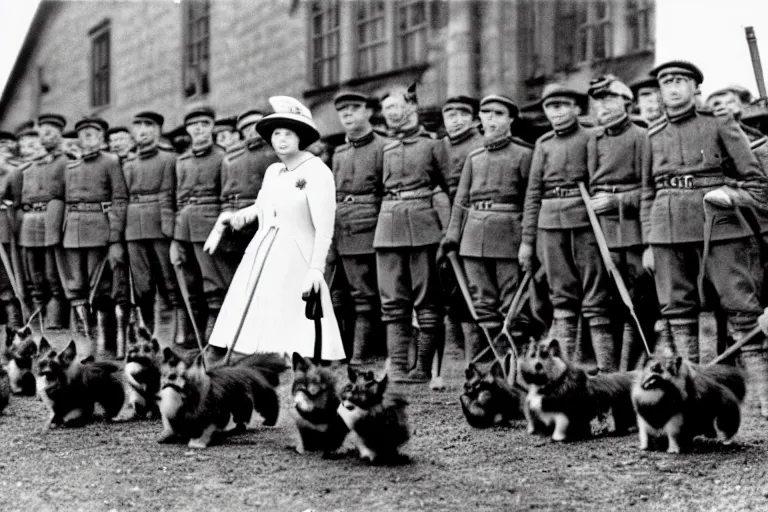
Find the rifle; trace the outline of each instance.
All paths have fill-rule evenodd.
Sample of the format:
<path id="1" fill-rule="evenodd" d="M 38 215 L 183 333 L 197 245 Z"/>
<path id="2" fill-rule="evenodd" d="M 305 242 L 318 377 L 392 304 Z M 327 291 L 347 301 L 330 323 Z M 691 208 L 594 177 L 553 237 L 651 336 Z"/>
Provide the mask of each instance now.
<path id="1" fill-rule="evenodd" d="M 761 61 L 754 28 L 748 25 L 745 29 L 745 35 L 749 49 L 756 81 L 761 102 L 765 103 L 767 99 L 766 87 L 762 68 Z"/>

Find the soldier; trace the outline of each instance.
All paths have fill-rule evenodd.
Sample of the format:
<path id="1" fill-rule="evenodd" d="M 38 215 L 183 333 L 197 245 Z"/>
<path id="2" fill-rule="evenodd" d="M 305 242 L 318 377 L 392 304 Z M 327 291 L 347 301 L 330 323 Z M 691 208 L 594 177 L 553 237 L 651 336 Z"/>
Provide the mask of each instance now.
<path id="1" fill-rule="evenodd" d="M 374 247 L 376 251 L 378 283 L 383 320 L 386 324 L 387 345 L 392 379 L 397 382 L 421 383 L 429 381 L 431 364 L 436 347 L 443 341 L 442 318 L 443 314 L 436 268 L 436 251 L 444 230 L 432 202 L 432 196 L 437 186 L 447 193 L 444 173 L 448 169 L 444 146 L 419 124 L 416 91 L 394 88 L 382 98 L 383 117 L 397 139 L 383 147 L 383 178 L 384 196 L 374 236 Z M 415 368 L 408 372 L 408 349 L 411 337 L 411 320 L 414 309 L 420 327 Z"/>
<path id="2" fill-rule="evenodd" d="M 113 126 L 108 129 L 107 134 L 108 143 L 109 147 L 109 151 L 118 156 L 122 164 L 132 151 L 134 151 L 135 147 L 135 142 L 128 128 L 124 126 Z"/>
<path id="3" fill-rule="evenodd" d="M 518 107 L 508 96 L 491 94 L 480 101 L 480 114 L 484 135 L 484 146 L 469 153 L 464 163 L 447 233 L 442 243 L 444 253 L 458 250 L 467 275 L 473 303 L 481 323 L 494 338 L 501 330 L 503 320 L 511 304 L 513 295 L 520 283 L 520 269 L 517 259 L 521 230 L 523 204 L 533 150 L 530 144 L 511 136 L 511 126 L 518 114 Z M 465 356 L 467 363 L 471 362 L 481 349 L 479 336 L 465 336 Z"/>
<path id="4" fill-rule="evenodd" d="M 35 309 L 45 307 L 44 317 L 48 328 L 61 329 L 65 324 L 67 311 L 59 264 L 64 259 L 61 246 L 65 196 L 64 177 L 66 167 L 70 160 L 61 148 L 62 131 L 66 125 L 66 119 L 58 114 L 44 114 L 38 117 L 42 144 L 47 152 L 22 170 L 15 178 L 16 201 L 21 221 L 19 237 L 19 244 L 22 249 L 25 272 L 30 282 L 32 301 Z"/>
<path id="5" fill-rule="evenodd" d="M 538 138 L 535 146 L 526 196 L 522 238 L 519 254 L 520 265 L 529 272 L 533 265 L 534 249 L 544 269 L 550 289 L 549 295 L 554 311 L 550 336 L 559 340 L 564 345 L 568 358 L 575 359 L 577 352 L 576 342 L 579 314 L 587 320 L 598 367 L 610 365 L 610 355 L 615 350 L 609 315 L 609 278 L 601 259 L 595 236 L 590 226 L 585 206 L 579 192 L 578 182 L 588 182 L 587 157 L 587 142 L 592 131 L 581 127 L 578 121 L 579 109 L 577 102 L 583 95 L 572 89 L 558 84 L 550 84 L 543 89 L 542 107 L 554 130 Z"/>
<path id="6" fill-rule="evenodd" d="M 5 131 L 0 131 L 0 157 L 4 157 L 7 159 L 15 159 L 17 144 L 17 140 L 15 135 L 9 132 Z"/>
<path id="7" fill-rule="evenodd" d="M 16 183 L 23 168 L 30 166 L 32 162 L 23 162 L 14 158 L 12 152 L 15 137 L 7 132 L 0 132 L 0 186 L 0 239 L 4 250 L 9 257 L 10 269 L 6 268 L 5 261 L 0 267 L 0 299 L 2 303 L 7 325 L 13 328 L 19 328 L 23 323 L 19 301 L 15 295 L 11 279 L 19 279 L 21 271 L 18 264 L 18 254 L 14 253 L 15 246 L 11 242 L 17 228 L 18 214 L 13 206 L 17 204 L 19 194 Z"/>
<path id="8" fill-rule="evenodd" d="M 235 268 L 226 258 L 214 257 L 204 250 L 204 243 L 215 225 L 221 209 L 221 168 L 225 151 L 213 143 L 212 132 L 215 115 L 211 108 L 204 106 L 190 109 L 183 121 L 192 140 L 190 150 L 178 157 L 176 164 L 176 200 L 177 208 L 173 240 L 170 251 L 171 262 L 175 265 L 180 265 L 189 290 L 196 316 L 201 316 L 205 310 L 201 298 L 207 306 L 207 319 L 205 323 L 205 340 L 211 332 L 228 284 L 233 277 Z M 203 297 L 198 296 L 201 286 Z"/>
<path id="9" fill-rule="evenodd" d="M 244 136 L 245 144 L 236 143 L 230 146 L 223 160 L 221 168 L 221 216 L 227 216 L 254 203 L 261 187 L 266 169 L 272 164 L 279 161 L 271 146 L 264 141 L 255 129 L 256 124 L 265 114 L 256 108 L 245 112 L 238 117 L 237 128 Z M 255 233 L 255 229 L 246 229 L 241 231 L 227 230 L 224 243 L 220 244 L 218 257 L 227 259 L 232 267 L 237 268 L 248 244 Z M 229 287 L 229 280 L 225 285 Z"/>
<path id="10" fill-rule="evenodd" d="M 762 311 L 759 300 L 759 253 L 748 226 L 741 222 L 736 207 L 746 204 L 764 204 L 767 179 L 761 171 L 745 136 L 732 115 L 716 117 L 709 111 L 696 110 L 693 96 L 703 77 L 701 71 L 690 62 L 672 61 L 660 65 L 650 73 L 658 79 L 668 119 L 649 130 L 653 166 L 643 175 L 642 220 L 644 241 L 650 245 L 643 257 L 646 268 L 655 269 L 655 279 L 662 317 L 669 328 L 673 342 L 691 361 L 698 362 L 698 315 L 701 305 L 699 279 L 705 276 L 714 286 L 727 317 L 728 329 L 732 338 L 737 341 L 753 328 Z M 768 405 L 765 394 L 768 360 L 761 341 L 744 347 L 741 355 L 748 372 L 761 386 L 761 403 Z M 738 190 L 722 186 L 738 185 Z"/>
<path id="11" fill-rule="evenodd" d="M 662 119 L 664 115 L 663 106 L 661 100 L 658 83 L 654 77 L 647 76 L 631 84 L 630 89 L 636 99 L 640 118 L 646 122 L 649 127 Z"/>
<path id="12" fill-rule="evenodd" d="M 213 136 L 216 144 L 226 151 L 240 143 L 241 139 L 240 134 L 236 126 L 237 124 L 235 117 L 227 117 L 225 118 L 221 118 L 215 121 L 213 131 Z"/>
<path id="13" fill-rule="evenodd" d="M 34 125 L 34 121 L 29 121 L 24 123 L 16 133 L 16 137 L 18 142 L 18 152 L 19 158 L 23 161 L 30 161 L 41 155 L 44 151 L 40 142 L 39 132 Z"/>
<path id="14" fill-rule="evenodd" d="M 158 148 L 158 141 L 164 120 L 161 114 L 151 111 L 136 113 L 133 119 L 133 137 L 137 144 L 136 153 L 128 156 L 124 164 L 124 172 L 128 193 L 125 239 L 127 243 L 135 303 L 138 307 L 146 324 L 154 329 L 156 333 L 175 335 L 175 342 L 182 345 L 186 340 L 186 314 L 182 308 L 174 272 L 170 260 L 170 246 L 174 231 L 175 208 L 174 203 L 176 177 L 175 173 L 176 155 Z M 154 302 L 156 289 L 163 300 L 174 309 L 173 314 L 165 320 L 169 325 L 160 325 L 161 319 L 154 320 Z M 157 336 L 162 341 L 167 341 L 163 336 Z"/>
<path id="15" fill-rule="evenodd" d="M 93 292 L 97 309 L 97 341 L 91 352 L 106 353 L 108 312 L 110 305 L 114 305 L 117 332 L 116 355 L 122 358 L 125 342 L 125 330 L 128 318 L 128 289 L 126 259 L 123 244 L 127 195 L 125 182 L 117 156 L 102 151 L 104 134 L 108 128 L 107 122 L 99 118 L 86 118 L 76 122 L 76 128 L 83 153 L 82 158 L 68 164 L 64 176 L 66 209 L 63 232 L 63 244 L 65 263 L 61 269 L 66 293 L 89 337 L 88 310 L 89 297 Z M 104 288 L 109 287 L 110 282 L 112 287 L 108 294 Z M 99 274 L 104 268 L 104 276 Z M 108 262 L 109 270 L 104 267 Z"/>
<path id="16" fill-rule="evenodd" d="M 483 147 L 483 138 L 475 127 L 478 110 L 478 101 L 468 96 L 460 95 L 447 99 L 442 109 L 443 121 L 447 133 L 443 139 L 448 161 L 447 181 L 448 189 L 448 196 L 436 195 L 432 201 L 440 216 L 441 224 L 446 227 L 449 225 L 452 203 L 455 197 L 465 160 L 468 154 L 477 149 Z M 463 298 L 458 294 L 454 294 L 450 297 L 446 297 L 445 338 L 447 345 L 460 346 L 464 337 L 462 330 L 471 338 L 470 344 L 477 344 L 479 333 L 474 323 L 468 323 L 466 307 L 463 303 Z M 464 321 L 462 326 L 462 316 Z"/>
<path id="17" fill-rule="evenodd" d="M 332 166 L 336 187 L 336 221 L 335 238 L 338 255 L 336 266 L 346 277 L 355 311 L 353 348 L 350 365 L 366 364 L 377 351 L 373 344 L 375 338 L 379 307 L 376 260 L 374 237 L 380 209 L 383 190 L 382 176 L 383 168 L 383 147 L 391 141 L 373 131 L 370 121 L 376 105 L 376 100 L 360 92 L 342 91 L 334 97 L 334 105 L 346 134 L 346 143 L 338 147 L 333 157 Z"/>
<path id="18" fill-rule="evenodd" d="M 633 94 L 630 88 L 613 76 L 607 75 L 592 81 L 589 92 L 600 128 L 593 132 L 588 142 L 587 150 L 591 206 L 597 215 L 613 260 L 628 288 L 635 305 L 645 305 L 655 293 L 650 277 L 642 265 L 643 244 L 639 213 L 643 168 L 650 165 L 650 156 L 646 142 L 647 130 L 636 125 L 630 121 L 629 110 L 632 104 Z M 606 371 L 631 370 L 639 360 L 641 346 L 631 317 L 622 310 L 622 345 L 620 350 L 606 350 L 600 354 L 606 358 L 599 366 Z M 649 312 L 655 308 L 652 301 L 641 310 Z"/>

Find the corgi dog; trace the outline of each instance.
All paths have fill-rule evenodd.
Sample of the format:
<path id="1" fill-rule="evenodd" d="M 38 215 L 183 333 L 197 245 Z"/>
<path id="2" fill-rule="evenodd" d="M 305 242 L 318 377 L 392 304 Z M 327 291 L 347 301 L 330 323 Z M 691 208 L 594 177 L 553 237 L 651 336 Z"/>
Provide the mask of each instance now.
<path id="1" fill-rule="evenodd" d="M 292 394 L 294 407 L 296 414 L 296 422 L 300 436 L 300 444 L 294 448 L 299 453 L 306 451 L 323 451 L 325 457 L 329 457 L 340 448 L 349 431 L 347 426 L 338 414 L 338 408 L 341 402 L 336 389 L 336 377 L 327 369 L 316 365 L 295 351 L 292 358 L 294 377 L 292 387 Z"/>
<path id="2" fill-rule="evenodd" d="M 188 362 L 169 348 L 164 348 L 163 353 L 159 407 L 164 430 L 157 442 L 166 443 L 179 439 L 186 440 L 190 448 L 206 448 L 215 433 L 224 431 L 231 417 L 235 424 L 235 432 L 243 432 L 250 421 L 254 409 L 262 415 L 265 425 L 274 426 L 278 420 L 279 406 L 276 389 L 279 384 L 279 375 L 287 368 L 283 356 L 271 353 L 259 353 L 247 356 L 230 365 L 221 365 L 206 371 L 203 362 L 203 355 L 198 355 L 192 362 Z"/>
<path id="3" fill-rule="evenodd" d="M 32 371 L 33 362 L 37 355 L 38 349 L 32 338 L 32 333 L 29 327 L 17 330 L 6 327 L 6 347 L 2 354 L 2 362 L 7 372 L 12 393 L 17 395 L 32 396 L 36 395 L 36 384 L 35 377 Z"/>
<path id="4" fill-rule="evenodd" d="M 345 385 L 341 392 L 341 403 L 338 408 L 338 413 L 352 434 L 361 459 L 373 463 L 400 462 L 406 458 L 397 452 L 399 448 L 410 439 L 410 431 L 406 411 L 407 401 L 399 394 L 387 393 L 388 378 L 386 374 L 378 381 L 372 371 L 359 372 L 352 367 L 348 367 L 349 383 Z"/>
<path id="5" fill-rule="evenodd" d="M 741 419 L 741 405 L 746 393 L 746 383 L 744 373 L 736 367 L 725 365 L 702 366 L 691 363 L 678 354 L 675 347 L 670 344 L 659 349 L 647 362 L 642 371 L 637 377 L 632 388 L 632 400 L 637 415 L 639 446 L 641 450 L 650 450 L 652 438 L 666 437 L 668 454 L 691 451 L 693 438 L 697 436 L 718 437 L 728 444 L 738 431 Z"/>
<path id="6" fill-rule="evenodd" d="M 512 353 L 508 352 L 504 359 L 504 369 L 499 361 L 495 361 L 488 372 L 481 372 L 473 362 L 465 370 L 464 392 L 460 398 L 463 413 L 470 426 L 477 428 L 484 428 L 502 425 L 508 425 L 511 420 L 523 418 L 522 407 L 524 394 L 516 385 L 517 368 L 512 362 Z"/>
<path id="7" fill-rule="evenodd" d="M 95 404 L 101 404 L 106 419 L 112 419 L 121 411 L 125 398 L 122 384 L 117 377 L 119 370 L 117 366 L 109 362 L 95 361 L 91 357 L 78 361 L 75 342 L 71 341 L 61 353 L 52 349 L 45 338 L 41 338 L 37 362 L 38 382 L 38 391 L 42 396 L 50 412 L 47 429 L 59 425 L 70 427 L 82 426 L 92 420 Z"/>
<path id="8" fill-rule="evenodd" d="M 129 406 L 127 415 L 120 419 L 129 420 L 136 418 L 147 418 L 152 419 L 160 417 L 156 398 L 160 388 L 161 357 L 159 344 L 143 326 L 137 330 L 131 325 L 128 332 L 128 342 L 126 354 L 126 363 L 123 370 L 125 379 L 127 400 Z"/>
<path id="9" fill-rule="evenodd" d="M 569 363 L 563 357 L 559 342 L 554 339 L 529 343 L 519 363 L 519 374 L 529 389 L 524 404 L 524 412 L 528 425 L 527 430 L 529 434 L 550 433 L 553 441 L 562 442 L 584 438 L 591 435 L 590 422 L 611 410 L 615 425 L 615 433 L 622 434 L 635 424 L 630 394 L 633 377 L 632 373 L 622 372 L 590 376 L 584 370 Z"/>

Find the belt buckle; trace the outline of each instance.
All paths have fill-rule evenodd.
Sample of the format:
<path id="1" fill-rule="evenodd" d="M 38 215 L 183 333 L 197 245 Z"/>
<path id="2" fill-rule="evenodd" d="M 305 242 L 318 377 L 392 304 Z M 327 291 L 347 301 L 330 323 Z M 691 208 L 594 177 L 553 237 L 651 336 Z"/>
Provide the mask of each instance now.
<path id="1" fill-rule="evenodd" d="M 348 194 L 348 195 L 345 196 L 342 202 L 345 203 L 354 203 L 355 201 L 355 200 L 354 196 Z"/>
<path id="2" fill-rule="evenodd" d="M 484 200 L 486 201 L 482 201 L 482 209 L 485 210 L 489 210 L 492 208 L 492 204 L 493 204 L 491 200 Z"/>
<path id="3" fill-rule="evenodd" d="M 682 186 L 685 188 L 689 189 L 693 188 L 693 178 L 695 178 L 691 175 L 685 175 L 684 177 L 683 175 Z"/>
<path id="4" fill-rule="evenodd" d="M 677 176 L 671 176 L 667 179 L 668 185 L 671 188 L 678 188 L 680 183 Z"/>

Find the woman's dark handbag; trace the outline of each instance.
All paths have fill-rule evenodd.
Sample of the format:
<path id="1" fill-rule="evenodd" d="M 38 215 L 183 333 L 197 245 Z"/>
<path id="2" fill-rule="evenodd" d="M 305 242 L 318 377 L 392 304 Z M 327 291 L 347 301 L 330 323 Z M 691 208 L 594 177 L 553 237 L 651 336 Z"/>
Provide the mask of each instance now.
<path id="1" fill-rule="evenodd" d="M 321 320 L 323 316 L 321 297 L 320 291 L 312 290 L 308 295 L 302 298 L 306 301 L 305 312 L 306 318 L 314 321 L 315 331 L 314 361 L 316 365 L 321 361 L 322 345 L 322 331 Z"/>

